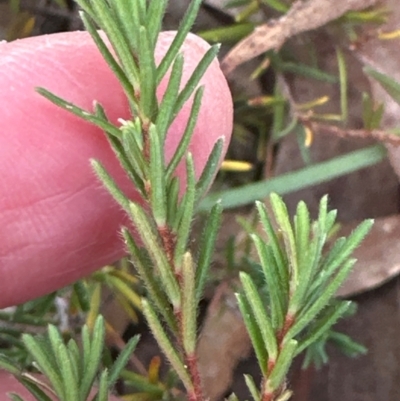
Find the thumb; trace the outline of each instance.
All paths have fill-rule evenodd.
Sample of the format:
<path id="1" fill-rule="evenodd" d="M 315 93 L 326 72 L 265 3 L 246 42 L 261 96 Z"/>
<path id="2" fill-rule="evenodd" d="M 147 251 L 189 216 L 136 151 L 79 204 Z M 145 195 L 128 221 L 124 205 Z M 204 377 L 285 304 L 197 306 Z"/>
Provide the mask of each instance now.
<path id="1" fill-rule="evenodd" d="M 134 200 L 136 195 L 103 135 L 98 129 L 50 103 L 35 92 L 35 87 L 43 87 L 89 111 L 95 100 L 103 105 L 111 121 L 130 118 L 127 102 L 120 86 L 86 32 L 73 32 L 32 38 L 0 45 L 0 173 L 0 307 L 22 302 L 64 286 L 106 264 L 111 263 L 124 255 L 124 246 L 118 233 L 120 226 L 127 223 L 124 214 L 96 179 L 89 165 L 89 159 L 94 158 L 101 161 L 120 187 Z M 199 118 L 190 147 L 195 160 L 197 175 L 201 171 L 214 144 L 219 137 L 224 136 L 228 142 L 232 127 L 232 103 L 228 87 L 217 62 L 213 62 L 203 78 L 205 90 Z M 185 57 L 184 81 L 188 77 L 209 46 L 200 39 L 190 34 L 182 49 Z M 165 149 L 168 158 L 182 135 L 190 110 L 190 104 L 186 104 L 174 122 L 168 134 Z M 160 35 L 155 58 L 160 59 L 173 39 L 174 33 L 168 32 Z M 164 92 L 166 80 L 159 87 L 159 97 Z"/>

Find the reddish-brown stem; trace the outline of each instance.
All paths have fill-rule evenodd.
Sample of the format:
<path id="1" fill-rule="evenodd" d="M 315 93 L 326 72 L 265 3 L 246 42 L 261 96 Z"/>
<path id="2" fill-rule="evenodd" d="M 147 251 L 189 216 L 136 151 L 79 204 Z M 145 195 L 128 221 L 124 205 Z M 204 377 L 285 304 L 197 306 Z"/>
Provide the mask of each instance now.
<path id="1" fill-rule="evenodd" d="M 279 349 L 281 349 L 282 343 L 283 340 L 289 329 L 291 328 L 295 321 L 295 316 L 291 315 L 286 315 L 283 327 L 277 335 Z"/>
<path id="2" fill-rule="evenodd" d="M 168 260 L 173 267 L 174 252 L 175 250 L 176 241 L 176 237 L 169 226 L 161 226 L 163 227 L 158 227 L 158 230 L 162 240 L 164 249 L 166 253 Z"/>
<path id="3" fill-rule="evenodd" d="M 266 388 L 267 382 L 267 378 L 271 373 L 274 368 L 276 362 L 276 358 L 275 360 L 269 360 L 268 363 L 266 376 L 264 376 L 263 382 L 261 387 L 262 401 L 274 401 L 279 394 L 283 392 L 284 385 L 281 385 L 279 388 L 272 392 Z M 277 333 L 278 353 L 282 350 L 283 341 L 286 335 L 289 330 L 293 325 L 295 321 L 295 316 L 287 314 L 282 329 Z"/>
<path id="4" fill-rule="evenodd" d="M 194 354 L 187 356 L 186 361 L 189 372 L 193 382 L 193 392 L 189 394 L 188 393 L 188 397 L 189 401 L 201 401 L 205 398 L 203 398 L 203 394 L 200 375 L 198 368 L 197 358 L 198 357 Z"/>

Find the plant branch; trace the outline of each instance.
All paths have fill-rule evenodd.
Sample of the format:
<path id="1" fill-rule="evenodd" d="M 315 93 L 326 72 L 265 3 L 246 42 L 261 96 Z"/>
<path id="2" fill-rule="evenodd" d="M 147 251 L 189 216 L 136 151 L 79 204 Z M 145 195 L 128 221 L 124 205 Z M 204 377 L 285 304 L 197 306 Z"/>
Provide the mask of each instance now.
<path id="1" fill-rule="evenodd" d="M 348 11 L 364 9 L 377 3 L 379 0 L 315 0 L 301 1 L 299 0 L 295 2 L 287 13 L 278 19 L 272 20 L 255 28 L 252 33 L 237 44 L 224 58 L 221 65 L 223 71 L 227 76 L 241 64 L 252 59 L 269 50 L 279 50 L 288 39 L 300 33 L 312 30 L 320 27 L 338 18 Z"/>

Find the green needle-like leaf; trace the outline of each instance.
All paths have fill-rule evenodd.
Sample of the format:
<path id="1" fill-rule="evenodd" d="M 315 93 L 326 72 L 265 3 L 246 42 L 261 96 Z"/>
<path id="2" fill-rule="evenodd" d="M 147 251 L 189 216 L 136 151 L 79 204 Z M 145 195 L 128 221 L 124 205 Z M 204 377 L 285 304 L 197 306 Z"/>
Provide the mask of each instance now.
<path id="1" fill-rule="evenodd" d="M 250 306 L 256 320 L 269 356 L 269 360 L 275 361 L 278 355 L 277 340 L 270 320 L 266 312 L 266 308 L 263 304 L 255 285 L 248 274 L 241 272 L 240 275 L 240 279 L 243 286 L 243 292 Z"/>
<path id="2" fill-rule="evenodd" d="M 261 400 L 260 391 L 258 390 L 256 385 L 252 376 L 248 374 L 245 374 L 244 376 L 245 382 L 247 386 L 254 401 L 259 401 Z"/>
<path id="3" fill-rule="evenodd" d="M 138 205 L 131 203 L 130 205 L 131 217 L 133 222 L 139 233 L 141 238 L 145 245 L 160 275 L 161 280 L 170 301 L 174 307 L 178 307 L 181 302 L 179 287 L 175 277 L 172 272 L 172 268 L 168 261 L 164 250 L 160 242 L 158 235 L 155 231 L 148 217 L 142 208 Z"/>
<path id="4" fill-rule="evenodd" d="M 246 297 L 242 294 L 236 294 L 237 299 L 239 308 L 244 321 L 245 325 L 250 337 L 261 371 L 264 376 L 267 372 L 268 360 L 268 354 L 259 328 L 256 320 Z"/>
<path id="5" fill-rule="evenodd" d="M 178 54 L 173 64 L 169 78 L 168 85 L 162 100 L 159 106 L 159 111 L 155 123 L 158 129 L 160 134 L 165 139 L 166 134 L 169 127 L 176 115 L 174 112 L 176 100 L 178 96 L 181 82 L 182 75 L 183 71 L 184 59 L 182 54 Z"/>
<path id="6" fill-rule="evenodd" d="M 344 55 L 342 51 L 338 47 L 336 52 L 337 56 L 339 72 L 340 86 L 340 99 L 341 111 L 342 121 L 346 124 L 348 117 L 348 83 L 346 63 Z"/>
<path id="7" fill-rule="evenodd" d="M 298 268 L 297 252 L 296 247 L 293 229 L 289 219 L 289 215 L 286 206 L 281 197 L 274 193 L 270 197 L 270 201 L 273 209 L 275 218 L 281 229 L 281 231 L 285 244 L 286 252 L 288 256 L 290 264 L 290 284 L 292 293 L 296 287 L 298 283 L 299 278 L 298 277 L 299 273 Z"/>
<path id="8" fill-rule="evenodd" d="M 177 237 L 175 248 L 174 261 L 176 267 L 179 267 L 182 262 L 183 255 L 187 247 L 193 215 L 196 197 L 194 164 L 192 155 L 189 153 L 186 159 L 186 172 L 187 170 L 186 178 L 187 182 L 185 194 L 180 205 L 181 211 L 181 216 L 178 227 L 173 227 Z"/>
<path id="9" fill-rule="evenodd" d="M 253 234 L 251 237 L 256 247 L 267 285 L 270 298 L 271 319 L 273 328 L 277 330 L 282 328 L 286 311 L 285 308 L 286 301 L 284 296 L 285 292 L 283 290 L 279 281 L 279 274 L 276 268 L 272 249 L 266 245 L 264 241 L 257 235 Z"/>
<path id="10" fill-rule="evenodd" d="M 84 326 L 84 330 L 82 332 L 83 347 L 84 353 L 83 352 L 84 359 L 83 364 L 84 366 L 83 375 L 80 388 L 80 399 L 86 400 L 92 387 L 94 381 L 98 370 L 100 361 L 102 356 L 102 352 L 104 345 L 105 331 L 104 320 L 100 314 L 96 320 L 93 328 L 92 337 L 91 339 L 87 326 Z"/>
<path id="11" fill-rule="evenodd" d="M 173 177 L 170 181 L 168 185 L 167 194 L 167 216 L 168 226 L 173 226 L 177 224 L 176 221 L 178 213 L 179 207 L 179 190 L 180 190 L 178 177 Z"/>
<path id="12" fill-rule="evenodd" d="M 150 181 L 151 185 L 150 192 L 151 206 L 155 221 L 158 227 L 165 227 L 167 220 L 167 210 L 166 187 L 166 182 L 164 162 L 164 149 L 162 145 L 160 136 L 156 126 L 151 124 L 149 131 L 150 145 Z"/>
<path id="13" fill-rule="evenodd" d="M 325 288 L 323 292 L 319 295 L 317 299 L 313 300 L 308 304 L 304 307 L 304 311 L 299 315 L 294 324 L 289 330 L 287 334 L 288 338 L 293 338 L 304 329 L 307 325 L 311 323 L 321 311 L 329 302 L 335 294 L 338 289 L 347 277 L 351 270 L 355 262 L 355 259 L 350 259 L 343 265 L 337 274 L 334 278 Z"/>
<path id="14" fill-rule="evenodd" d="M 111 389 L 120 376 L 123 369 L 125 368 L 139 341 L 140 336 L 136 335 L 136 336 L 132 337 L 129 341 L 125 346 L 111 368 L 108 375 L 108 388 Z"/>
<path id="15" fill-rule="evenodd" d="M 101 373 L 98 388 L 98 392 L 95 398 L 93 399 L 96 401 L 108 401 L 109 397 L 108 390 L 108 381 L 109 383 L 108 376 L 108 372 L 106 369 Z"/>
<path id="16" fill-rule="evenodd" d="M 157 314 L 147 301 L 143 299 L 142 305 L 144 314 L 153 334 L 156 339 L 158 344 L 168 359 L 177 374 L 183 383 L 187 391 L 193 391 L 193 385 L 185 366 L 175 347 L 171 342 L 168 337 L 158 318 Z"/>
<path id="17" fill-rule="evenodd" d="M 114 198 L 120 205 L 124 210 L 129 211 L 129 200 L 125 195 L 120 189 L 106 170 L 101 163 L 96 160 L 91 160 L 91 164 L 94 171 L 99 178 L 103 183 Z"/>
<path id="18" fill-rule="evenodd" d="M 33 382 L 26 378 L 21 378 L 20 381 L 27 390 L 39 401 L 54 401 L 40 388 L 39 388 L 37 384 Z"/>
<path id="19" fill-rule="evenodd" d="M 286 344 L 284 343 L 283 347 L 280 351 L 277 361 L 271 373 L 268 378 L 267 383 L 267 387 L 273 391 L 277 389 L 281 386 L 284 381 L 290 366 L 294 358 L 297 346 L 297 341 L 290 339 Z"/>
<path id="20" fill-rule="evenodd" d="M 197 319 L 197 300 L 195 294 L 195 270 L 190 252 L 186 252 L 183 257 L 181 273 L 182 275 L 182 329 L 183 347 L 187 356 L 194 356 L 196 347 Z"/>
<path id="21" fill-rule="evenodd" d="M 168 4 L 168 0 L 158 0 L 156 1 L 150 1 L 148 7 L 147 18 L 148 22 L 147 29 L 149 37 L 150 44 L 153 51 L 154 52 L 159 32 L 161 31 L 162 25 L 162 20 L 166 10 Z M 121 0 L 124 2 L 129 3 L 127 0 Z"/>
<path id="22" fill-rule="evenodd" d="M 148 120 L 148 121 L 152 121 L 157 114 L 157 107 L 156 90 L 157 86 L 156 81 L 156 69 L 154 57 L 154 51 L 151 45 L 146 27 L 142 26 L 140 29 L 139 54 L 140 78 L 140 107 L 141 111 Z"/>
<path id="23" fill-rule="evenodd" d="M 367 66 L 362 70 L 367 74 L 377 80 L 380 84 L 385 90 L 392 98 L 394 100 L 400 105 L 400 83 L 396 81 L 392 78 L 382 73 L 375 70 L 368 66 Z"/>
<path id="24" fill-rule="evenodd" d="M 203 197 L 205 193 L 209 188 L 217 172 L 220 161 L 225 140 L 225 138 L 221 136 L 215 144 L 201 175 L 196 185 L 196 193 L 197 191 L 196 199 L 199 200 Z M 215 206 L 213 205 L 219 200 L 216 199 L 211 206 Z"/>
<path id="25" fill-rule="evenodd" d="M 125 73 L 124 69 L 120 66 L 118 62 L 114 57 L 101 37 L 94 24 L 90 19 L 86 17 L 85 13 L 80 13 L 81 18 L 84 23 L 85 27 L 90 34 L 95 43 L 103 57 L 117 78 L 123 88 L 126 95 L 130 102 L 131 108 L 133 113 L 137 114 L 138 109 L 137 105 L 138 101 L 135 95 L 134 89 L 129 79 Z M 125 2 L 129 4 L 129 1 Z"/>
<path id="26" fill-rule="evenodd" d="M 196 297 L 197 301 L 201 300 L 211 264 L 216 239 L 221 220 L 222 212 L 222 207 L 218 202 L 212 209 L 204 225 L 204 230 L 201 237 L 199 247 L 196 275 Z"/>
<path id="27" fill-rule="evenodd" d="M 94 124 L 113 135 L 119 136 L 119 129 L 107 121 L 92 114 L 76 106 L 72 103 L 66 101 L 43 88 L 37 88 L 36 90 L 39 94 L 43 96 L 58 106 L 68 111 L 85 120 Z"/>
<path id="28" fill-rule="evenodd" d="M 321 336 L 328 332 L 329 329 L 335 324 L 338 319 L 342 317 L 349 308 L 353 302 L 349 301 L 344 301 L 342 302 L 338 302 L 334 307 L 329 309 L 329 313 L 326 313 L 324 317 L 320 319 L 317 324 L 313 327 L 311 332 L 306 337 L 302 339 L 296 351 L 296 355 L 300 353 L 310 345 L 319 340 Z"/>
<path id="29" fill-rule="evenodd" d="M 327 265 L 323 266 L 323 269 L 327 276 L 331 274 L 346 260 L 359 245 L 368 233 L 373 225 L 373 220 L 369 219 L 361 223 L 350 235 L 344 243 L 340 250 L 341 251 L 336 251 L 337 256 Z"/>
<path id="30" fill-rule="evenodd" d="M 159 84 L 164 76 L 167 72 L 174 60 L 180 49 L 196 18 L 201 4 L 202 0 L 192 0 L 189 2 L 189 6 L 183 18 L 179 27 L 176 35 L 167 52 L 160 63 L 157 69 L 157 84 Z"/>
<path id="31" fill-rule="evenodd" d="M 190 115 L 184 133 L 172 158 L 168 165 L 166 173 L 167 181 L 171 177 L 184 155 L 187 150 L 195 128 L 197 121 L 200 109 L 202 96 L 203 96 L 204 88 L 202 87 L 196 91 Z"/>
<path id="32" fill-rule="evenodd" d="M 213 45 L 206 53 L 195 69 L 191 76 L 180 93 L 176 102 L 174 112 L 176 114 L 181 110 L 183 106 L 196 89 L 198 85 L 204 74 L 218 53 L 220 46 L 218 45 Z"/>
<path id="33" fill-rule="evenodd" d="M 35 362 L 36 362 L 42 372 L 48 378 L 56 393 L 60 397 L 64 397 L 64 391 L 62 378 L 59 370 L 56 364 L 55 358 L 48 343 L 43 339 L 35 338 L 27 333 L 22 336 L 22 341 Z"/>
<path id="34" fill-rule="evenodd" d="M 84 281 L 80 280 L 73 284 L 73 289 L 79 303 L 79 305 L 83 312 L 88 312 L 90 308 L 90 298 L 87 287 Z"/>
<path id="35" fill-rule="evenodd" d="M 15 393 L 11 393 L 13 392 L 7 394 L 9 398 L 13 401 L 25 401 L 22 397 Z M 37 397 L 38 401 L 42 401 L 38 398 Z"/>
<path id="36" fill-rule="evenodd" d="M 138 68 L 135 62 L 130 49 L 129 42 L 125 37 L 118 24 L 115 20 L 114 8 L 107 5 L 107 2 L 95 0 L 90 2 L 94 11 L 97 15 L 96 22 L 105 33 L 110 41 L 117 56 L 130 82 L 134 89 L 138 88 L 140 80 Z"/>
<path id="37" fill-rule="evenodd" d="M 265 205 L 261 202 L 256 201 L 257 210 L 260 217 L 260 221 L 264 230 L 268 237 L 269 243 L 272 249 L 277 269 L 276 270 L 279 280 L 281 284 L 280 287 L 284 292 L 283 297 L 287 297 L 289 289 L 289 273 L 288 269 L 286 256 L 283 251 L 281 244 L 274 229 L 271 221 L 268 215 Z"/>
<path id="38" fill-rule="evenodd" d="M 172 331 L 177 333 L 177 325 L 168 299 L 166 295 L 163 291 L 163 287 L 157 280 L 157 275 L 155 275 L 153 270 L 150 266 L 150 262 L 141 251 L 136 244 L 130 233 L 127 229 L 123 229 L 122 232 L 125 242 L 132 257 L 134 265 L 145 285 L 148 295 L 147 295 L 160 312 Z"/>

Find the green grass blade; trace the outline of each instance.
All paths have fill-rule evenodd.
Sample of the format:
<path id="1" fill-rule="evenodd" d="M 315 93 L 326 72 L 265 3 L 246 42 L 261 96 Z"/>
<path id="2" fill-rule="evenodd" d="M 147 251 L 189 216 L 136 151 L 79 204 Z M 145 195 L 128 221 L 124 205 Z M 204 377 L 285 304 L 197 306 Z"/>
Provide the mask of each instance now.
<path id="1" fill-rule="evenodd" d="M 354 151 L 342 156 L 337 157 L 328 161 L 315 164 L 293 172 L 287 173 L 277 177 L 267 180 L 242 186 L 242 187 L 214 193 L 206 197 L 199 205 L 198 210 L 203 211 L 209 210 L 219 199 L 224 209 L 239 207 L 267 197 L 270 193 L 275 192 L 281 195 L 289 193 L 321 183 L 378 163 L 386 158 L 386 151 L 382 145 L 374 145 L 361 150 Z"/>

